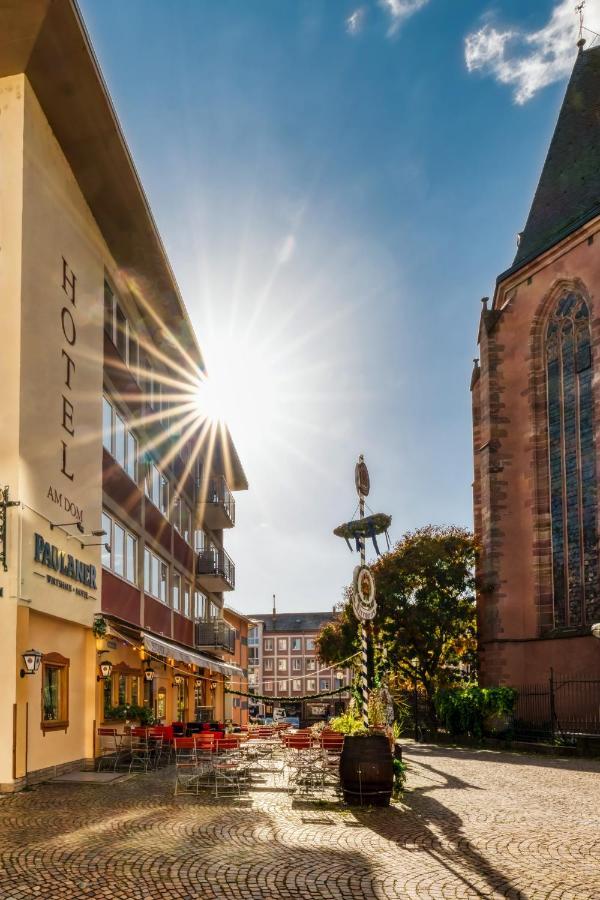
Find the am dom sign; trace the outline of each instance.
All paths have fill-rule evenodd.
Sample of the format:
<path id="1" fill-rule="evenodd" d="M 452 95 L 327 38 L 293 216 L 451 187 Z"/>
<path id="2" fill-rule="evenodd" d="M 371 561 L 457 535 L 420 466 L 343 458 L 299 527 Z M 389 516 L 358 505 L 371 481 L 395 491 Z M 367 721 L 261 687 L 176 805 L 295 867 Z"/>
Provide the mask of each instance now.
<path id="1" fill-rule="evenodd" d="M 74 580 L 93 590 L 97 590 L 96 577 L 96 569 L 94 565 L 84 563 L 47 542 L 41 535 L 35 532 L 34 561 L 66 577 Z M 65 590 L 72 591 L 81 596 L 88 597 L 87 592 L 60 579 L 53 576 L 46 575 L 48 582 Z"/>

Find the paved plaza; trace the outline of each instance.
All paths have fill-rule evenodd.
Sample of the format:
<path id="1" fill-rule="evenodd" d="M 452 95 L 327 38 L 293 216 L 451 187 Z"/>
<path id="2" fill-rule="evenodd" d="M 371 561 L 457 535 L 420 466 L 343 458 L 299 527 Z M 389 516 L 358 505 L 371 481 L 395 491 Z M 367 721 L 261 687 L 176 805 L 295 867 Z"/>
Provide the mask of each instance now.
<path id="1" fill-rule="evenodd" d="M 545 758 L 486 751 L 465 751 L 410 745 L 405 749 L 410 768 L 405 799 L 389 809 L 351 810 L 336 803 L 294 799 L 286 791 L 259 785 L 243 800 L 173 797 L 173 770 L 131 777 L 113 784 L 43 784 L 18 795 L 0 797 L 0 899 L 34 898 L 131 898 L 149 900 L 312 898 L 343 900 L 350 898 L 441 898 L 504 897 L 543 900 L 596 900 L 600 897 L 600 761 Z"/>

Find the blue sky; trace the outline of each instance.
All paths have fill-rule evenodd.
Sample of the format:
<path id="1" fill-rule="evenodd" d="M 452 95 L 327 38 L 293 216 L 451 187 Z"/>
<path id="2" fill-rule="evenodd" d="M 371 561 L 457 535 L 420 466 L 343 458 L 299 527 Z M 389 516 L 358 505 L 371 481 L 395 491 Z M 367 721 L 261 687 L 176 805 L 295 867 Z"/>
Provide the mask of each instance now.
<path id="1" fill-rule="evenodd" d="M 364 452 L 373 482 L 369 506 L 393 515 L 392 538 L 427 522 L 471 525 L 471 440 L 469 384 L 481 296 L 492 293 L 496 275 L 510 265 L 541 168 L 575 51 L 576 23 L 571 0 L 486 3 L 476 0 L 156 0 L 80 0 L 81 8 L 131 150 L 209 365 L 228 381 L 233 433 L 250 481 L 250 492 L 238 496 L 238 525 L 226 543 L 237 567 L 237 589 L 231 604 L 245 611 L 267 611 L 275 591 L 280 610 L 325 610 L 337 602 L 356 562 L 331 529 L 352 516 L 356 502 L 352 472 L 357 454 Z M 588 4 L 588 25 L 596 28 L 599 0 Z"/>

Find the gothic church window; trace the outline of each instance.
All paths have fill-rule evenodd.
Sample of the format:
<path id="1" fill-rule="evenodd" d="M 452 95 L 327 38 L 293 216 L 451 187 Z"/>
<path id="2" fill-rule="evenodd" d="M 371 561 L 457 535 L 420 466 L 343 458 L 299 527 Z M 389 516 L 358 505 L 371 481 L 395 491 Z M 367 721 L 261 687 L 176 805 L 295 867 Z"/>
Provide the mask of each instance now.
<path id="1" fill-rule="evenodd" d="M 552 566 L 555 627 L 580 626 L 594 620 L 600 612 L 599 565 L 597 526 L 597 493 L 593 417 L 591 337 L 588 305 L 580 296 L 570 293 L 559 300 L 549 320 L 546 336 L 547 416 L 550 480 L 550 503 L 552 538 Z"/>

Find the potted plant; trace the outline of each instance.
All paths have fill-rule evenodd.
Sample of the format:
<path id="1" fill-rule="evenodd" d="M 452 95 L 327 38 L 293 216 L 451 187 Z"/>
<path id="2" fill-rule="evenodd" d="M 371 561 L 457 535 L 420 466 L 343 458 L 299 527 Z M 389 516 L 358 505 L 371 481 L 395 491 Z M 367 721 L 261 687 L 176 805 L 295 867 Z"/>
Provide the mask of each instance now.
<path id="1" fill-rule="evenodd" d="M 369 725 L 367 729 L 361 719 L 352 708 L 342 715 L 331 720 L 330 724 L 333 729 L 346 735 L 340 761 L 340 779 L 344 800 L 351 805 L 365 805 L 388 806 L 394 790 L 394 766 L 390 738 L 387 732 L 385 718 L 385 706 L 377 690 L 371 693 L 369 705 Z"/>

